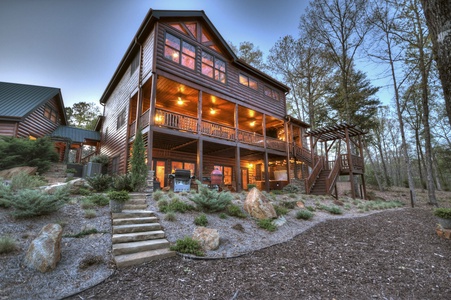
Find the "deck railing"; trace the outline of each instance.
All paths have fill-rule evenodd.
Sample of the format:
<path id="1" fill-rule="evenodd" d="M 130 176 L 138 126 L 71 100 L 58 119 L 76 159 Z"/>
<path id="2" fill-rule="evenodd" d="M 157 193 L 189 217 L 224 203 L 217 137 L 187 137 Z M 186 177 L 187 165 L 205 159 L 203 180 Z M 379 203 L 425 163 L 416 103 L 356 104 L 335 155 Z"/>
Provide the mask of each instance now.
<path id="1" fill-rule="evenodd" d="M 268 148 L 281 151 L 286 151 L 286 142 L 275 138 L 267 137 L 266 140 L 266 144 L 267 148 Z"/>
<path id="2" fill-rule="evenodd" d="M 333 166 L 329 169 L 331 169 L 331 171 L 326 179 L 326 190 L 327 194 L 331 194 L 331 191 L 337 179 L 340 172 L 341 166 L 342 165 L 341 160 L 342 162 L 341 156 L 338 156 L 338 159 L 334 162 L 330 162 L 328 163 L 333 163 Z"/>
<path id="3" fill-rule="evenodd" d="M 238 141 L 244 143 L 253 145 L 258 146 L 264 147 L 264 139 L 263 135 L 258 134 L 254 132 L 251 132 L 243 130 L 238 130 Z"/>
<path id="4" fill-rule="evenodd" d="M 218 138 L 230 140 L 235 140 L 235 136 L 236 136 L 234 128 L 207 121 L 202 121 L 201 126 L 201 132 L 202 134 Z"/>
<path id="5" fill-rule="evenodd" d="M 139 125 L 140 123 L 140 128 L 143 128 L 149 124 L 149 116 L 150 110 L 146 110 L 141 116 L 139 120 L 140 120 Z"/>
<path id="6" fill-rule="evenodd" d="M 313 168 L 312 172 L 308 178 L 306 179 L 305 180 L 305 185 L 306 193 L 309 194 L 311 190 L 312 187 L 324 166 L 324 160 L 323 158 L 319 158 L 315 166 Z"/>
<path id="7" fill-rule="evenodd" d="M 155 125 L 160 126 L 164 126 L 170 128 L 186 131 L 193 132 L 197 132 L 197 118 L 195 118 L 181 114 L 175 113 L 160 109 L 155 109 Z"/>
<path id="8" fill-rule="evenodd" d="M 364 162 L 363 158 L 355 155 L 351 155 L 352 165 L 354 173 L 355 172 L 363 172 L 364 168 Z M 340 155 L 341 159 L 341 167 L 343 171 L 350 171 L 350 165 L 347 154 L 342 154 Z"/>

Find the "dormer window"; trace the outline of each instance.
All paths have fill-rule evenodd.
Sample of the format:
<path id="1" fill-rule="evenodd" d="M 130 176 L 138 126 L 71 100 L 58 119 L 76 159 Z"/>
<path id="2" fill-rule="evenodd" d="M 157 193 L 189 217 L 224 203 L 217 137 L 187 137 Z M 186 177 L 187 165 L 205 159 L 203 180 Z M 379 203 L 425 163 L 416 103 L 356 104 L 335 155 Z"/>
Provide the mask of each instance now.
<path id="1" fill-rule="evenodd" d="M 58 118 L 57 116 L 57 112 L 49 106 L 46 105 L 44 109 L 44 117 L 48 119 L 54 123 L 56 123 Z"/>
<path id="2" fill-rule="evenodd" d="M 164 57 L 174 62 L 182 65 L 193 70 L 195 69 L 196 53 L 196 47 L 193 45 L 169 33 L 166 33 L 165 46 L 164 53 Z"/>

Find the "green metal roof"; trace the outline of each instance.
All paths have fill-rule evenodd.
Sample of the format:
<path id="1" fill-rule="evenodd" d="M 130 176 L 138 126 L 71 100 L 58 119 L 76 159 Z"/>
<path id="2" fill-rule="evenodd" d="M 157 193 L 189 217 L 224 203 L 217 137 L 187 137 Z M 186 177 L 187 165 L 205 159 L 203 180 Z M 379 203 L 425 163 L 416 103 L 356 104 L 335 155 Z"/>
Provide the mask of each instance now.
<path id="1" fill-rule="evenodd" d="M 68 139 L 76 143 L 83 143 L 87 140 L 101 141 L 100 140 L 100 132 L 96 131 L 83 129 L 74 127 L 66 126 L 59 126 L 54 132 L 49 135 L 53 138 L 59 138 Z"/>
<path id="2" fill-rule="evenodd" d="M 58 97 L 64 111 L 64 106 L 62 103 L 62 97 L 59 89 L 50 87 L 38 86 L 4 82 L 0 82 L 0 118 L 22 119 L 39 107 L 56 96 Z M 64 112 L 64 123 L 66 117 Z"/>

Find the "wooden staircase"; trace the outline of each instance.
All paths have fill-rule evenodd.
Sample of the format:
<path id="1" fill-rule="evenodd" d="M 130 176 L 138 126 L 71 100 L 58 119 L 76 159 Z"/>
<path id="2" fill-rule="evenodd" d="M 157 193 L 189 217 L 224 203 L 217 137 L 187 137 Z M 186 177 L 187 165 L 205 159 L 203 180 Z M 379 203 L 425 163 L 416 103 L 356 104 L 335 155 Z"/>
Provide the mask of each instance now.
<path id="1" fill-rule="evenodd" d="M 310 192 L 310 194 L 317 195 L 327 195 L 326 180 L 329 175 L 331 171 L 329 170 L 323 170 L 325 169 L 321 170 Z"/>
<path id="2" fill-rule="evenodd" d="M 154 260 L 175 256 L 175 252 L 169 250 L 169 245 L 158 219 L 152 211 L 147 210 L 146 194 L 130 194 L 130 199 L 124 206 L 122 213 L 112 213 L 112 229 L 113 233 L 112 238 L 114 261 L 119 268 L 138 264 Z"/>

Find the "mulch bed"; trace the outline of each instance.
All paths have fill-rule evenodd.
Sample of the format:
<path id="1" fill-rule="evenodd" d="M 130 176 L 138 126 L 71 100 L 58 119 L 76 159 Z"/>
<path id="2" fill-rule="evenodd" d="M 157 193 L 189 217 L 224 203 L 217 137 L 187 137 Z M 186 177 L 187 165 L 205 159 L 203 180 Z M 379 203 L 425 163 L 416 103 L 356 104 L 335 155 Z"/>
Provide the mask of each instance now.
<path id="1" fill-rule="evenodd" d="M 193 260 L 180 257 L 176 257 L 118 270 L 104 282 L 68 299 L 451 299 L 451 240 L 439 237 L 435 230 L 436 222 L 429 208 L 407 208 L 402 210 L 387 211 L 360 218 L 330 220 L 317 225 L 287 242 L 232 259 L 204 260 Z"/>

